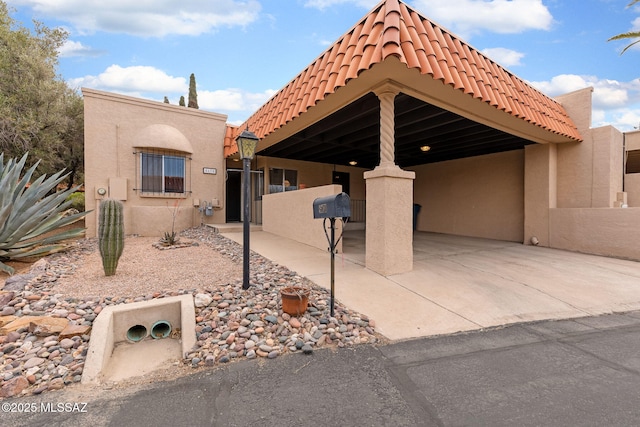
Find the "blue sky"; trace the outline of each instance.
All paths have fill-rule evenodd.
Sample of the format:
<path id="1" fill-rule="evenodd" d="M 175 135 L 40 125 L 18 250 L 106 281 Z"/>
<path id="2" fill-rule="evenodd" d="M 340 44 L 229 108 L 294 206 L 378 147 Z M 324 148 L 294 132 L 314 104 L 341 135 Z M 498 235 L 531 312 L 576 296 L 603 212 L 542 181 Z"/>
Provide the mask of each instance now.
<path id="1" fill-rule="evenodd" d="M 87 87 L 161 101 L 166 96 L 176 105 L 181 95 L 187 96 L 189 75 L 196 74 L 199 108 L 229 115 L 229 122 L 238 125 L 352 27 L 380 1 L 372 0 L 109 0 L 4 0 L 14 10 L 13 17 L 27 26 L 35 18 L 50 27 L 64 27 L 69 33 L 68 43 L 60 50 L 59 74 L 74 87 Z M 640 29 L 640 6 L 628 9 L 629 0 L 409 0 L 406 3 L 547 94 L 553 96 L 590 86 L 594 87 L 593 127 L 610 124 L 625 132 L 640 125 L 640 44 L 621 55 L 625 42 L 607 42 L 607 38 L 620 33 Z"/>

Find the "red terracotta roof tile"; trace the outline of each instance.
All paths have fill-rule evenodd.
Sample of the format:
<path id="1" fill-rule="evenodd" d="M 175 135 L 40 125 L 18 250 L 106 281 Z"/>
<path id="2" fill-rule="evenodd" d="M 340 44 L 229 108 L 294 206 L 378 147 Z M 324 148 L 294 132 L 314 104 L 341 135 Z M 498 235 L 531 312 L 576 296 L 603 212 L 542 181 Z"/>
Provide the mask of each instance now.
<path id="1" fill-rule="evenodd" d="M 559 103 L 539 92 L 455 36 L 433 23 L 399 0 L 387 0 L 380 3 L 355 26 L 257 111 L 240 127 L 229 127 L 225 136 L 225 156 L 237 152 L 234 139 L 240 131 L 248 126 L 261 139 L 300 115 L 367 69 L 391 56 L 397 57 L 400 61 L 426 75 L 497 108 L 551 132 L 576 141 L 582 140 L 580 134 L 565 110 Z"/>

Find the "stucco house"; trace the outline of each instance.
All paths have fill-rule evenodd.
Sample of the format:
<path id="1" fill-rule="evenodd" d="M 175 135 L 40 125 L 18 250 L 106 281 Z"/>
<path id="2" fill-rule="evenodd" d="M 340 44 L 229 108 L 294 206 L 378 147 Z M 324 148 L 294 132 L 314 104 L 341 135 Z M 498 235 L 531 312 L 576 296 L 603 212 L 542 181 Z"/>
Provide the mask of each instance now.
<path id="1" fill-rule="evenodd" d="M 352 199 L 352 220 L 366 229 L 366 266 L 384 276 L 412 270 L 414 204 L 422 206 L 416 222 L 417 231 L 481 237 L 640 260 L 640 132 L 622 133 L 612 127 L 591 128 L 591 87 L 551 99 L 399 0 L 382 1 L 239 127 L 230 126 L 222 115 L 84 88 L 86 208 L 97 208 L 100 198 L 111 197 L 124 201 L 127 233 L 159 236 L 170 228 L 173 213 L 177 210 L 176 227 L 180 229 L 204 223 L 213 225 L 241 221 L 241 169 L 234 138 L 247 127 L 261 139 L 251 167 L 251 220 L 267 231 L 326 249 L 322 227 L 312 219 L 312 200 L 344 190 Z M 96 214 L 86 218 L 88 236 L 96 233 Z"/>

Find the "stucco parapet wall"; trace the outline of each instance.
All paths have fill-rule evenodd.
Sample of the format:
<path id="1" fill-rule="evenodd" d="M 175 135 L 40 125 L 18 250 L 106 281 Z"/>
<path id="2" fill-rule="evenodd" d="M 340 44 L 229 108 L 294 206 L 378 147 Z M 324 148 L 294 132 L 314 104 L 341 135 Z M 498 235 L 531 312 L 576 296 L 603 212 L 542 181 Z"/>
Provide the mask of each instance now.
<path id="1" fill-rule="evenodd" d="M 97 90 L 83 87 L 81 90 L 84 97 L 88 97 L 106 100 L 113 102 L 120 102 L 125 104 L 134 105 L 168 111 L 174 114 L 183 114 L 218 120 L 227 121 L 228 116 L 223 114 L 212 112 L 170 104 L 158 101 L 148 100 L 107 92 Z"/>
<path id="2" fill-rule="evenodd" d="M 370 171 L 364 172 L 364 178 L 369 179 L 387 177 L 406 179 L 415 179 L 415 172 L 411 171 L 407 171 L 402 169 L 396 165 L 381 165 Z"/>

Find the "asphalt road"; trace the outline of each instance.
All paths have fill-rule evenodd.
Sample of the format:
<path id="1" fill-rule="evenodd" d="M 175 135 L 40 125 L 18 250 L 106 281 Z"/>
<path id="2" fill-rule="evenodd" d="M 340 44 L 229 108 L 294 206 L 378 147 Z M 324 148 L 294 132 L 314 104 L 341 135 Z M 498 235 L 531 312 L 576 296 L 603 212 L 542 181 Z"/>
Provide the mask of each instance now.
<path id="1" fill-rule="evenodd" d="M 623 314 L 570 320 L 529 323 L 479 332 L 406 341 L 380 347 L 360 346 L 354 349 L 316 351 L 311 355 L 288 355 L 272 360 L 238 362 L 216 369 L 200 371 L 190 376 L 129 390 L 104 390 L 88 401 L 84 412 L 4 413 L 0 415 L 0 424 L 4 426 L 248 426 L 533 426 L 640 426 L 640 311 Z M 83 396 L 77 390 L 9 400 L 1 403 L 41 404 L 74 403 Z"/>

